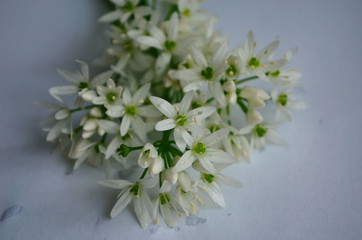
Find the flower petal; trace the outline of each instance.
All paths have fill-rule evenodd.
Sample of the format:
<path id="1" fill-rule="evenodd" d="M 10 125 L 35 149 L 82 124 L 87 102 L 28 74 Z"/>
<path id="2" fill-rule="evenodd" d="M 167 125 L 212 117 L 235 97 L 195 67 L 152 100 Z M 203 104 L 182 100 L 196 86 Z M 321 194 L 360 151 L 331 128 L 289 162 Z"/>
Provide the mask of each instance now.
<path id="1" fill-rule="evenodd" d="M 120 128 L 120 130 L 121 136 L 125 136 L 127 133 L 129 129 L 131 122 L 131 118 L 129 116 L 125 115 L 124 114 Z"/>
<path id="2" fill-rule="evenodd" d="M 167 101 L 161 98 L 153 96 L 149 97 L 149 98 L 153 105 L 162 113 L 169 118 L 173 118 L 175 117 L 177 113 L 175 107 L 173 106 Z"/>
<path id="3" fill-rule="evenodd" d="M 132 196 L 130 194 L 129 189 L 125 189 L 123 192 L 123 193 L 116 203 L 112 209 L 111 214 L 110 213 L 111 218 L 113 218 L 119 214 L 120 213 L 121 213 L 124 208 L 131 202 L 132 198 Z"/>
<path id="4" fill-rule="evenodd" d="M 188 150 L 190 151 L 185 152 L 182 157 L 178 160 L 177 164 L 173 167 L 172 172 L 175 173 L 179 172 L 186 169 L 190 167 L 196 158 L 193 154 L 192 151 Z"/>
<path id="5" fill-rule="evenodd" d="M 217 131 L 206 137 L 203 141 L 203 143 L 207 145 L 207 146 L 211 146 L 217 143 L 221 142 L 221 140 L 227 136 L 229 132 L 229 130 L 225 128 L 224 128 Z"/>
<path id="6" fill-rule="evenodd" d="M 173 119 L 167 119 L 160 121 L 156 123 L 155 129 L 158 131 L 164 131 L 169 130 L 175 128 L 175 120 Z"/>

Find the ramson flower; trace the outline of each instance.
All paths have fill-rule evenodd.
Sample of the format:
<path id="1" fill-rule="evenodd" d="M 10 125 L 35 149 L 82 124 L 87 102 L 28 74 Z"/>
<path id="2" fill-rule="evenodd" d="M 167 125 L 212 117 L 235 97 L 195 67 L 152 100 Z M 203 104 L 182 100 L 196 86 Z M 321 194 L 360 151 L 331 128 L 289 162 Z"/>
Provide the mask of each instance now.
<path id="1" fill-rule="evenodd" d="M 164 131 L 174 129 L 174 138 L 177 145 L 182 152 L 186 147 L 186 143 L 182 135 L 187 131 L 200 131 L 201 128 L 197 125 L 200 121 L 206 118 L 216 111 L 216 108 L 210 106 L 204 107 L 200 107 L 189 111 L 192 100 L 195 92 L 191 91 L 186 94 L 177 108 L 165 100 L 161 98 L 153 96 L 150 97 L 150 100 L 155 107 L 168 118 L 158 122 L 154 128 L 158 131 Z"/>
<path id="2" fill-rule="evenodd" d="M 148 170 L 151 176 L 153 176 L 160 173 L 160 172 L 164 170 L 164 160 L 159 156 L 157 151 L 153 145 L 149 143 L 148 143 L 144 145 L 143 149 L 138 158 L 138 165 L 142 167 L 143 168 L 148 168 Z"/>
<path id="3" fill-rule="evenodd" d="M 112 22 L 116 20 L 120 20 L 121 22 L 125 22 L 131 18 L 131 16 L 133 16 L 137 19 L 150 14 L 152 10 L 149 7 L 145 6 L 140 6 L 139 4 L 140 0 L 111 0 L 117 7 L 117 9 L 102 16 L 99 20 L 101 22 Z"/>
<path id="4" fill-rule="evenodd" d="M 307 106 L 303 101 L 292 99 L 291 96 L 293 94 L 292 89 L 290 86 L 289 87 L 285 87 L 280 93 L 277 89 L 273 89 L 271 93 L 272 100 L 276 103 L 276 118 L 278 119 L 282 114 L 289 121 L 291 121 L 291 116 L 290 112 L 297 110 L 305 109 Z"/>
<path id="5" fill-rule="evenodd" d="M 244 161 L 249 162 L 250 152 L 251 151 L 249 142 L 246 137 L 245 135 L 240 134 L 238 130 L 233 127 L 229 126 L 230 131 L 228 136 L 224 138 L 222 142 L 226 152 L 227 152 L 233 156 L 238 159 L 239 163 Z"/>
<path id="6" fill-rule="evenodd" d="M 191 90 L 196 90 L 200 89 L 204 85 L 208 85 L 209 90 L 212 95 L 217 101 L 221 106 L 225 106 L 226 102 L 225 96 L 220 82 L 220 78 L 224 72 L 226 68 L 225 60 L 228 53 L 226 44 L 220 44 L 217 49 L 213 53 L 213 55 L 206 58 L 202 52 L 197 48 L 193 46 L 191 47 L 191 51 L 195 64 L 192 68 L 173 71 L 170 71 L 169 74 L 172 78 L 178 79 L 186 83 L 186 86 L 184 87 L 184 91 L 187 92 Z"/>
<path id="7" fill-rule="evenodd" d="M 99 95 L 98 97 L 93 98 L 92 102 L 97 105 L 103 105 L 107 108 L 111 107 L 111 106 L 120 104 L 121 102 L 121 95 L 123 90 L 123 86 L 116 86 L 115 82 L 111 79 L 107 79 L 107 86 L 97 86 L 97 91 Z"/>
<path id="8" fill-rule="evenodd" d="M 190 150 L 186 151 L 175 165 L 172 170 L 174 172 L 179 172 L 188 168 L 197 160 L 209 173 L 216 173 L 217 171 L 213 163 L 219 163 L 228 164 L 233 163 L 237 161 L 234 157 L 227 153 L 222 151 L 223 150 L 213 148 L 215 144 L 219 143 L 224 137 L 226 137 L 229 131 L 226 129 L 221 129 L 209 135 L 196 135 L 192 131 L 193 137 L 188 132 L 184 132 L 184 139 L 187 145 Z"/>
<path id="9" fill-rule="evenodd" d="M 279 45 L 279 40 L 273 42 L 260 51 L 261 52 L 256 53 L 255 49 L 257 44 L 255 43 L 253 32 L 249 31 L 246 39 L 242 46 L 239 50 L 238 54 L 242 62 L 242 73 L 251 76 L 256 75 L 263 80 L 268 81 L 267 72 L 273 71 L 279 68 L 285 64 L 286 60 L 283 58 L 277 61 L 270 61 L 269 58 L 270 55 L 273 54 Z"/>
<path id="10" fill-rule="evenodd" d="M 130 91 L 126 88 L 123 93 L 122 100 L 121 104 L 114 106 L 108 108 L 107 115 L 114 118 L 122 117 L 122 121 L 120 126 L 120 130 L 121 136 L 125 136 L 132 125 L 132 128 L 141 140 L 145 141 L 146 137 L 145 123 L 142 119 L 142 117 L 158 117 L 159 115 L 158 111 L 151 105 L 146 106 L 142 106 L 146 97 L 149 94 L 150 84 L 144 84 L 141 88 L 137 90 L 132 97 Z"/>
<path id="11" fill-rule="evenodd" d="M 235 179 L 228 177 L 225 176 L 219 173 L 217 174 L 202 173 L 200 176 L 200 181 L 197 187 L 203 191 L 205 191 L 213 202 L 218 206 L 219 206 L 223 208 L 225 207 L 225 203 L 223 195 L 221 190 L 219 186 L 220 183 L 228 185 L 232 187 L 240 188 L 242 186 L 240 182 Z"/>
<path id="12" fill-rule="evenodd" d="M 152 203 L 145 189 L 152 188 L 156 182 L 150 179 L 142 179 L 135 183 L 124 180 L 109 179 L 98 182 L 102 185 L 110 188 L 122 190 L 118 196 L 118 200 L 112 209 L 110 215 L 113 218 L 120 214 L 127 205 L 133 201 L 134 203 L 134 210 L 142 228 L 146 228 L 152 219 L 152 214 L 153 208 Z"/>
<path id="13" fill-rule="evenodd" d="M 73 73 L 63 70 L 59 69 L 58 72 L 65 80 L 73 85 L 59 86 L 50 88 L 49 93 L 56 99 L 61 102 L 64 102 L 58 95 L 67 95 L 76 94 L 84 100 L 87 101 L 92 101 L 96 94 L 94 90 L 95 87 L 103 84 L 111 77 L 112 73 L 111 71 L 107 71 L 97 75 L 91 81 L 89 78 L 89 69 L 88 64 L 82 61 L 76 60 L 81 66 L 81 72 L 77 72 Z"/>

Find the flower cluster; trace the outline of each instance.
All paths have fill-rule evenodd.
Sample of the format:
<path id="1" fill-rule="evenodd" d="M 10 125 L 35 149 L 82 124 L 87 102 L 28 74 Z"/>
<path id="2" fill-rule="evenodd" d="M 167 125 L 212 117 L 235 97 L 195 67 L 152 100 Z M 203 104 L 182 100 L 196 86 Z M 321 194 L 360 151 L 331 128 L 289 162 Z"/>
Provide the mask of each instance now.
<path id="1" fill-rule="evenodd" d="M 111 0 L 116 9 L 101 17 L 99 21 L 109 23 L 110 44 L 101 60 L 109 69 L 91 78 L 87 63 L 78 60 L 81 70 L 76 72 L 58 71 L 69 84 L 50 88 L 50 94 L 57 102 L 39 102 L 53 112 L 42 128 L 47 132 L 47 141 L 59 142 L 59 148 L 70 158 L 74 160 L 74 170 L 85 163 L 104 168 L 106 178 L 99 183 L 119 191 L 118 199 L 111 212 L 111 217 L 115 217 L 132 201 L 138 220 L 143 228 L 153 220 L 157 222 L 161 216 L 167 225 L 174 226 L 176 216 L 197 215 L 202 204 L 225 207 L 224 199 L 220 186 L 224 184 L 234 187 L 242 186 L 238 181 L 222 174 L 223 169 L 239 162 L 248 162 L 253 149 L 260 149 L 269 144 L 285 144 L 276 131 L 276 127 L 285 120 L 291 120 L 292 110 L 305 108 L 305 104 L 293 98 L 293 90 L 300 86 L 298 82 L 301 75 L 289 65 L 296 49 L 290 51 L 280 58 L 274 56 L 279 43 L 277 39 L 259 51 L 251 30 L 243 44 L 235 49 L 229 49 L 227 37 L 214 30 L 215 16 L 199 9 L 200 0 L 176 0 L 164 2 L 141 0 Z M 139 167 L 139 177 L 135 179 L 116 179 L 117 172 L 135 165 Z M 62 98 L 66 95 L 73 95 L 76 107 L 70 108 Z M 254 83 L 259 79 L 266 86 L 264 90 Z"/>

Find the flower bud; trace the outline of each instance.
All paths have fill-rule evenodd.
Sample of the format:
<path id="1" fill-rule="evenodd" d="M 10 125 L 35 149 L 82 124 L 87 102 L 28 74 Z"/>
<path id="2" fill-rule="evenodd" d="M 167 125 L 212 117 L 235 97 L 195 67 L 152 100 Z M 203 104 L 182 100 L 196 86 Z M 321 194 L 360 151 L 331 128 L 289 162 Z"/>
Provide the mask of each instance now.
<path id="1" fill-rule="evenodd" d="M 231 93 L 226 94 L 226 101 L 230 104 L 235 104 L 237 100 L 237 96 L 235 92 L 231 92 Z"/>
<path id="2" fill-rule="evenodd" d="M 76 159 L 82 156 L 91 145 L 89 141 L 82 139 L 77 140 L 79 141 L 74 141 L 71 147 L 69 154 L 69 158 Z"/>
<path id="3" fill-rule="evenodd" d="M 95 118 L 100 118 L 102 117 L 102 113 L 100 109 L 97 107 L 95 107 L 91 109 L 89 115 Z"/>
<path id="4" fill-rule="evenodd" d="M 95 91 L 93 90 L 89 90 L 85 92 L 80 96 L 84 99 L 82 100 L 84 100 L 88 102 L 92 102 L 92 101 L 97 95 Z"/>
<path id="5" fill-rule="evenodd" d="M 237 91 L 236 90 L 236 86 L 234 81 L 233 80 L 229 80 L 223 84 L 223 90 L 229 93 Z"/>
<path id="6" fill-rule="evenodd" d="M 91 131 L 96 129 L 98 126 L 97 121 L 96 123 L 95 119 L 88 119 L 84 124 L 83 129 L 87 131 Z"/>
<path id="7" fill-rule="evenodd" d="M 164 180 L 168 180 L 172 185 L 176 183 L 178 179 L 178 173 L 172 173 L 172 168 L 168 168 L 170 169 L 166 169 L 163 173 L 162 176 Z"/>
<path id="8" fill-rule="evenodd" d="M 249 123 L 253 125 L 257 124 L 263 121 L 263 118 L 261 114 L 257 111 L 253 109 L 249 109 L 246 115 L 246 118 L 248 122 Z"/>
<path id="9" fill-rule="evenodd" d="M 139 156 L 138 161 L 138 165 L 142 167 L 142 168 L 146 168 L 149 167 L 152 162 L 157 158 L 158 158 L 158 154 L 157 151 L 153 145 L 149 143 L 148 143 L 146 144 L 145 144 L 143 149 Z"/>
<path id="10" fill-rule="evenodd" d="M 149 168 L 149 172 L 151 176 L 153 176 L 160 173 L 164 168 L 164 163 L 163 159 L 159 156 L 157 158 L 153 160 L 154 161 L 150 164 Z"/>
<path id="11" fill-rule="evenodd" d="M 62 120 L 68 117 L 69 117 L 70 113 L 68 109 L 64 109 L 57 111 L 55 114 L 55 119 L 58 120 Z"/>
<path id="12" fill-rule="evenodd" d="M 188 173 L 184 171 L 180 171 L 182 172 L 179 172 L 178 181 L 178 183 L 182 189 L 186 192 L 188 192 L 191 188 L 192 182 L 191 184 L 191 179 Z"/>

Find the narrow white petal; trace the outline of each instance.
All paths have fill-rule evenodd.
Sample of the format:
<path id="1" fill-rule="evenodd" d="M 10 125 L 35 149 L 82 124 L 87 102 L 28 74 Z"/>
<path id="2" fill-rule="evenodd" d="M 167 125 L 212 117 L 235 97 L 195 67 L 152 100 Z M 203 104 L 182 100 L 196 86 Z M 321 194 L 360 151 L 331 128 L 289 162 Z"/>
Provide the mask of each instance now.
<path id="1" fill-rule="evenodd" d="M 150 83 L 144 84 L 141 88 L 136 91 L 132 99 L 132 102 L 137 105 L 143 103 L 145 98 L 146 98 L 149 93 L 150 87 L 151 86 Z"/>
<path id="2" fill-rule="evenodd" d="M 99 127 L 103 129 L 105 132 L 113 134 L 117 133 L 119 129 L 119 125 L 116 123 L 112 121 L 106 120 L 96 120 L 97 123 Z"/>
<path id="3" fill-rule="evenodd" d="M 171 17 L 168 28 L 168 38 L 173 41 L 176 41 L 178 33 L 178 24 L 179 26 L 178 19 L 178 13 L 176 12 L 174 12 Z"/>
<path id="4" fill-rule="evenodd" d="M 137 41 L 140 43 L 149 47 L 153 47 L 159 49 L 163 49 L 163 47 L 160 41 L 154 37 L 146 36 L 141 36 L 137 38 Z"/>
<path id="5" fill-rule="evenodd" d="M 131 103 L 132 99 L 131 94 L 128 88 L 126 88 L 123 93 L 122 98 L 124 104 L 127 105 Z"/>
<path id="6" fill-rule="evenodd" d="M 62 120 L 68 117 L 69 115 L 70 114 L 68 109 L 61 109 L 63 110 L 58 110 L 60 111 L 56 112 L 55 117 L 56 120 Z"/>
<path id="7" fill-rule="evenodd" d="M 118 11 L 113 11 L 106 14 L 101 17 L 100 17 L 99 21 L 102 22 L 111 22 L 115 20 L 119 19 L 122 14 L 121 12 L 117 10 Z"/>
<path id="8" fill-rule="evenodd" d="M 150 213 L 145 204 L 143 199 L 143 195 L 146 195 L 146 193 L 142 193 L 140 197 L 134 199 L 134 210 L 138 219 L 140 223 L 142 228 L 145 228 L 150 223 L 152 219 L 151 218 Z"/>
<path id="9" fill-rule="evenodd" d="M 121 122 L 120 130 L 121 136 L 125 136 L 127 133 L 129 129 L 131 122 L 131 118 L 129 116 L 125 115 L 124 115 L 122 119 L 122 124 Z"/>
<path id="10" fill-rule="evenodd" d="M 229 154 L 225 152 L 220 152 L 219 151 L 215 152 L 207 153 L 207 159 L 213 162 L 218 163 L 227 163 L 225 164 L 237 162 L 237 159 L 232 156 Z"/>
<path id="11" fill-rule="evenodd" d="M 213 174 L 217 172 L 216 168 L 214 166 L 210 161 L 209 158 L 203 157 L 199 159 L 200 164 L 205 168 L 208 172 Z"/>
<path id="12" fill-rule="evenodd" d="M 191 148 L 192 148 L 193 145 L 195 141 L 193 137 L 186 131 L 182 131 L 181 133 L 184 140 L 190 149 Z"/>
<path id="13" fill-rule="evenodd" d="M 182 152 L 184 151 L 186 147 L 186 143 L 184 139 L 183 138 L 182 134 L 185 130 L 182 129 L 178 127 L 177 126 L 174 130 L 174 139 L 177 146 Z"/>
<path id="14" fill-rule="evenodd" d="M 108 146 L 106 150 L 105 157 L 107 159 L 113 155 L 116 151 L 119 146 L 120 146 L 121 142 L 119 137 L 117 136 L 115 136 L 112 140 L 108 145 Z"/>
<path id="15" fill-rule="evenodd" d="M 167 119 L 160 121 L 156 123 L 155 129 L 158 131 L 164 131 L 169 130 L 175 128 L 175 120 L 173 119 Z"/>
<path id="16" fill-rule="evenodd" d="M 196 158 L 193 154 L 192 151 L 188 150 L 190 151 L 185 152 L 182 157 L 178 160 L 177 164 L 173 167 L 172 172 L 175 173 L 179 172 L 186 169 L 190 167 Z"/>
<path id="17" fill-rule="evenodd" d="M 191 53 L 193 58 L 197 65 L 203 68 L 206 68 L 208 66 L 205 58 L 201 51 L 197 48 L 193 46 L 191 48 Z"/>
<path id="18" fill-rule="evenodd" d="M 149 98 L 153 105 L 162 113 L 169 118 L 173 118 L 175 117 L 177 113 L 175 108 L 167 101 L 161 98 L 153 96 L 149 97 Z"/>
<path id="19" fill-rule="evenodd" d="M 119 214 L 120 213 L 121 213 L 124 208 L 129 204 L 132 199 L 132 197 L 128 189 L 125 189 L 125 190 L 116 203 L 112 209 L 111 214 L 110 213 L 111 218 L 113 218 Z"/>
<path id="20" fill-rule="evenodd" d="M 163 218 L 165 222 L 168 226 L 173 227 L 175 226 L 173 219 L 173 214 L 171 209 L 168 204 L 162 205 L 161 203 L 160 207 L 160 211 Z"/>
<path id="21" fill-rule="evenodd" d="M 181 102 L 179 106 L 179 114 L 182 115 L 186 114 L 190 107 L 194 94 L 195 94 L 194 91 L 190 91 L 186 93 Z"/>
<path id="22" fill-rule="evenodd" d="M 221 174 L 217 175 L 217 180 L 226 185 L 237 188 L 241 188 L 242 186 L 242 184 L 237 180 L 233 178 L 225 176 Z"/>
<path id="23" fill-rule="evenodd" d="M 124 110 L 123 106 L 113 106 L 109 108 L 108 108 L 107 112 L 105 113 L 109 116 L 113 118 L 117 118 L 123 116 L 124 112 Z"/>
<path id="24" fill-rule="evenodd" d="M 227 136 L 229 132 L 229 130 L 225 128 L 224 128 L 217 131 L 206 137 L 203 141 L 203 143 L 207 145 L 207 146 L 211 146 L 217 143 L 221 142 L 221 140 Z"/>
<path id="25" fill-rule="evenodd" d="M 98 183 L 106 187 L 112 188 L 115 189 L 121 189 L 126 188 L 134 184 L 126 180 L 116 179 L 107 179 L 105 180 L 99 181 Z"/>

